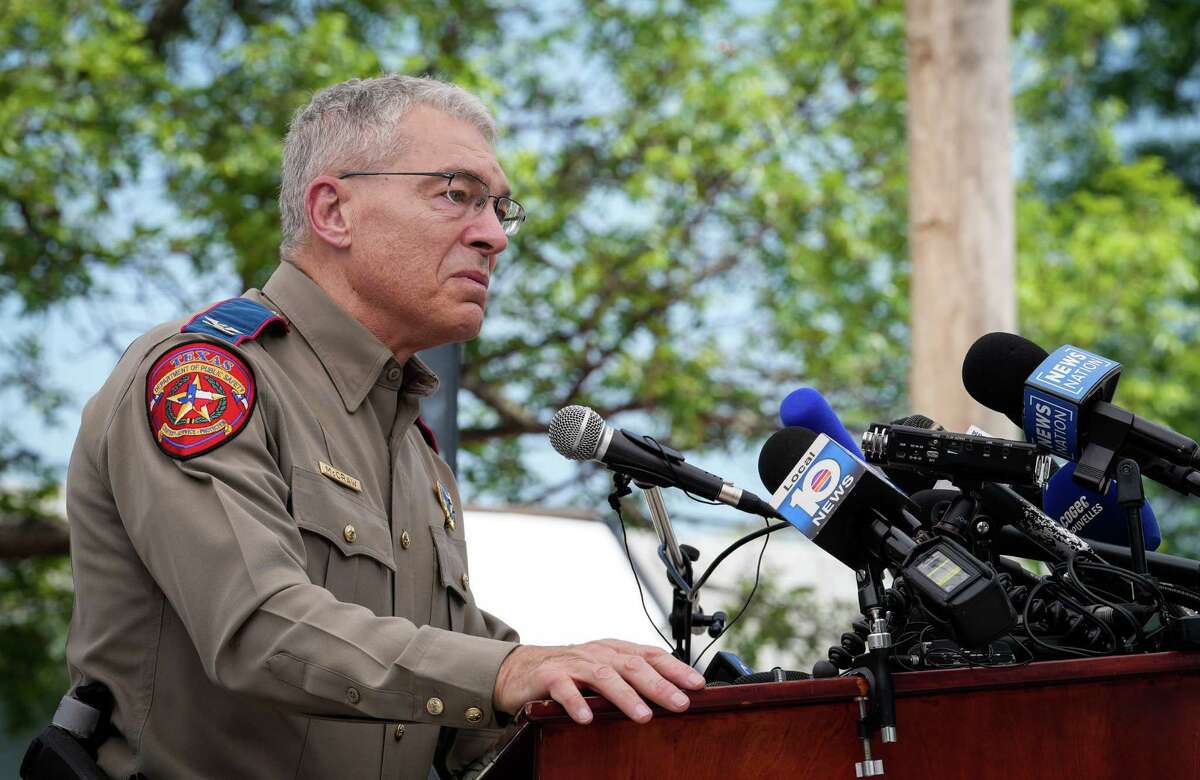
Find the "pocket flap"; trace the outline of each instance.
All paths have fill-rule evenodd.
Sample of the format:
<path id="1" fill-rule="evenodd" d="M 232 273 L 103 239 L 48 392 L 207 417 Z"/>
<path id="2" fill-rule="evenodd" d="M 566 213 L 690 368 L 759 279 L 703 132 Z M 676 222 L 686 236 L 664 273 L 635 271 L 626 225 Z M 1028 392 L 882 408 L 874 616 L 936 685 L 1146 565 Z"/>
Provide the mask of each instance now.
<path id="1" fill-rule="evenodd" d="M 389 523 L 385 515 L 354 495 L 350 491 L 315 472 L 299 466 L 294 466 L 292 485 L 292 513 L 298 527 L 327 538 L 344 556 L 365 555 L 378 561 L 394 571 L 396 567 Z M 353 534 L 347 533 L 347 526 L 353 526 Z"/>
<path id="2" fill-rule="evenodd" d="M 465 602 L 469 601 L 467 588 L 463 582 L 463 578 L 467 573 L 465 554 L 458 546 L 445 532 L 439 524 L 430 524 L 430 530 L 437 556 L 439 573 L 442 584 L 446 588 L 455 592 Z"/>

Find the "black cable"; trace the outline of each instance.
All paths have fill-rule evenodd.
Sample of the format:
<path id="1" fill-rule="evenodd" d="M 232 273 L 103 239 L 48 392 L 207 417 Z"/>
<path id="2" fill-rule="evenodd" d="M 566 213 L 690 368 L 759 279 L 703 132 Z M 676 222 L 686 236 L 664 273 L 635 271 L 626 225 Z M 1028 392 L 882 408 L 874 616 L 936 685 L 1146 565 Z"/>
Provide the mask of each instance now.
<path id="1" fill-rule="evenodd" d="M 771 524 L 764 519 L 766 527 L 759 529 L 744 536 L 734 542 L 719 554 L 708 567 L 697 581 L 693 587 L 693 591 L 698 591 L 702 587 L 718 565 L 730 554 L 743 545 L 759 537 L 785 528 L 792 527 L 790 523 L 782 522 Z"/>
<path id="2" fill-rule="evenodd" d="M 1107 652 L 1098 652 L 1098 655 L 1117 654 L 1123 647 L 1112 627 L 1098 616 L 1089 611 L 1085 605 L 1068 595 L 1060 593 L 1058 597 L 1059 602 L 1074 611 L 1085 619 L 1090 621 L 1108 635 L 1111 645 L 1111 650 Z"/>
<path id="3" fill-rule="evenodd" d="M 653 437 L 645 436 L 644 440 L 653 444 L 658 448 L 658 453 L 673 477 L 677 477 L 672 460 L 665 452 L 664 445 Z M 717 506 L 721 502 L 712 501 L 698 497 L 688 492 L 685 488 L 679 487 L 680 490 L 692 500 L 702 504 L 713 506 Z M 677 484 L 680 481 L 676 479 Z"/>
<path id="4" fill-rule="evenodd" d="M 1036 657 L 1029 649 L 1025 647 L 1023 642 L 1013 634 L 1011 633 L 1004 635 L 1015 645 L 1027 654 L 1028 657 L 1023 661 L 1016 661 L 1016 655 L 1014 651 L 1014 662 L 1010 664 L 994 664 L 998 667 L 1002 666 L 1008 668 L 1024 666 L 1028 665 L 1034 661 Z"/>
<path id="5" fill-rule="evenodd" d="M 765 527 L 749 534 L 737 540 L 718 555 L 687 593 L 689 603 L 693 604 L 701 588 L 719 564 L 734 551 L 750 541 L 761 536 L 766 536 L 757 561 L 755 579 L 751 591 L 741 609 L 726 625 L 723 631 L 709 643 L 697 657 L 693 665 L 697 665 L 715 642 L 729 630 L 746 611 L 759 585 L 762 559 L 771 533 L 791 525 L 786 522 L 780 522 L 773 525 L 764 517 Z M 645 603 L 641 585 L 632 561 L 627 539 L 624 519 L 616 499 L 617 490 L 608 498 L 620 520 L 627 554 L 641 598 L 643 609 L 654 628 L 669 648 L 673 649 L 671 644 L 662 633 L 649 615 Z M 645 437 L 646 441 L 653 443 L 658 449 L 658 453 L 666 464 L 671 474 L 675 476 L 674 466 L 670 458 L 666 456 L 663 444 L 652 437 Z M 685 489 L 679 488 L 690 498 L 699 503 L 716 506 L 719 502 L 705 500 L 693 495 Z"/>
<path id="6" fill-rule="evenodd" d="M 619 495 L 619 489 L 615 489 L 610 496 L 610 502 L 619 518 L 625 550 L 635 582 L 639 591 L 639 595 L 644 612 L 648 620 L 656 632 L 664 642 L 668 651 L 674 651 L 674 647 L 671 641 L 666 638 L 650 615 L 644 597 L 644 592 L 633 561 L 628 541 L 625 521 L 620 508 Z"/>
<path id="7" fill-rule="evenodd" d="M 1147 636 L 1144 631 L 1144 624 L 1124 604 L 1124 594 L 1115 594 L 1102 587 L 1102 591 L 1111 601 L 1098 596 L 1088 584 L 1081 575 L 1090 572 L 1109 576 L 1125 582 L 1133 591 L 1133 604 L 1140 604 L 1139 590 L 1148 596 L 1152 603 L 1148 605 L 1154 612 L 1161 614 L 1164 627 L 1172 621 L 1165 611 L 1166 600 L 1160 584 L 1146 576 L 1129 570 L 1103 563 L 1084 561 L 1076 563 L 1073 558 L 1067 561 L 1067 568 L 1072 580 L 1070 584 L 1074 590 L 1081 592 L 1087 597 L 1111 609 L 1114 615 L 1118 615 L 1133 628 L 1133 635 L 1123 649 L 1131 650 L 1144 646 L 1159 633 L 1158 629 Z"/>
<path id="8" fill-rule="evenodd" d="M 1023 625 L 1026 633 L 1031 641 L 1038 646 L 1053 654 L 1064 654 L 1087 658 L 1107 654 L 1102 651 L 1096 651 L 1086 648 L 1080 648 L 1056 643 L 1052 644 L 1043 641 L 1034 634 L 1032 625 L 1029 618 L 1030 609 L 1037 594 L 1040 590 L 1055 588 L 1058 584 L 1050 579 L 1042 579 L 1030 592 L 1023 609 Z M 1058 599 L 1067 603 L 1068 600 L 1060 595 Z"/>
<path id="9" fill-rule="evenodd" d="M 1176 595 L 1179 588 L 1158 582 L 1147 576 L 1097 560 L 1087 560 L 1080 555 L 1053 566 L 1049 575 L 1037 583 L 1028 593 L 1022 612 L 1025 633 L 1032 644 L 1051 654 L 1087 657 L 1143 649 L 1160 637 L 1174 620 L 1166 611 L 1167 594 Z M 1056 620 L 1048 615 L 1036 623 L 1030 620 L 1033 601 L 1040 593 L 1047 610 L 1052 602 L 1078 616 L 1067 621 L 1068 628 L 1059 638 L 1069 636 L 1084 622 L 1096 628 L 1085 632 L 1089 641 L 1104 640 L 1108 648 L 1081 647 L 1051 641 L 1038 635 L 1039 626 L 1053 627 Z M 1145 622 L 1134 612 L 1137 607 L 1148 608 L 1161 617 L 1161 626 L 1147 632 Z M 1200 604 L 1200 595 L 1184 591 L 1178 593 L 1182 600 Z M 1107 608 L 1112 617 L 1095 612 L 1098 607 Z M 1132 592 L 1124 593 L 1119 583 L 1124 583 Z M 1121 622 L 1110 625 L 1116 618 Z"/>
<path id="10" fill-rule="evenodd" d="M 1197 594 L 1190 590 L 1164 582 L 1159 584 L 1160 589 L 1176 597 L 1176 600 L 1190 601 L 1192 608 L 1200 611 L 1200 594 Z"/>
<path id="11" fill-rule="evenodd" d="M 1106 573 L 1123 580 L 1134 586 L 1141 585 L 1154 599 L 1156 608 L 1161 608 L 1165 602 L 1162 593 L 1162 588 L 1167 583 L 1159 583 L 1147 576 L 1122 568 L 1105 563 L 1088 562 L 1077 564 L 1084 570 L 1094 570 Z"/>
<path id="12" fill-rule="evenodd" d="M 741 609 L 726 625 L 723 631 L 709 642 L 698 656 L 693 664 L 693 668 L 699 665 L 703 657 L 715 643 L 719 639 L 728 631 L 747 610 L 759 584 L 762 560 L 769 540 L 770 526 L 758 532 L 765 537 L 763 546 L 758 557 L 754 584 Z M 716 560 L 710 567 L 710 571 L 715 566 Z M 698 590 L 698 584 L 693 590 Z M 764 517 L 764 523 L 768 522 Z"/>
<path id="13" fill-rule="evenodd" d="M 1134 634 L 1131 640 L 1132 645 L 1127 645 L 1127 648 L 1140 643 L 1143 639 L 1142 627 L 1136 617 L 1119 603 L 1102 598 L 1089 588 L 1080 575 L 1075 564 L 1076 556 L 1069 556 L 1066 562 L 1067 570 L 1071 577 L 1073 585 L 1087 597 L 1094 602 L 1110 608 L 1115 615 L 1119 615 L 1130 627 Z"/>
<path id="14" fill-rule="evenodd" d="M 764 534 L 768 534 L 786 527 L 790 527 L 791 523 L 781 522 L 771 525 L 765 517 L 763 521 L 768 523 L 767 527 L 751 533 L 737 540 L 718 555 L 691 588 L 689 595 L 693 598 L 704 584 L 720 562 L 741 546 L 755 539 Z M 672 475 L 676 476 L 671 458 L 666 455 L 664 445 L 652 437 L 646 435 L 645 440 L 654 444 L 658 449 L 658 453 Z M 687 496 L 698 503 L 713 506 L 721 505 L 720 502 L 710 501 L 696 496 L 682 488 L 678 488 Z M 610 505 L 613 499 L 610 495 Z"/>

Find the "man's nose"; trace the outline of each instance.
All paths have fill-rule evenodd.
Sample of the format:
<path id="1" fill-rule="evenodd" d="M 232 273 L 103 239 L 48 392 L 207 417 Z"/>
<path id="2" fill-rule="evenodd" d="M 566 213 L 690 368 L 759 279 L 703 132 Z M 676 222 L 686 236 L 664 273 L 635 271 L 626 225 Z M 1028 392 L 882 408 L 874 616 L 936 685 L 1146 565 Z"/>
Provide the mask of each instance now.
<path id="1" fill-rule="evenodd" d="M 485 255 L 491 256 L 493 266 L 495 261 L 494 256 L 504 251 L 508 244 L 508 237 L 503 228 L 499 216 L 493 208 L 485 207 L 472 221 L 464 234 L 464 241 L 474 249 Z"/>

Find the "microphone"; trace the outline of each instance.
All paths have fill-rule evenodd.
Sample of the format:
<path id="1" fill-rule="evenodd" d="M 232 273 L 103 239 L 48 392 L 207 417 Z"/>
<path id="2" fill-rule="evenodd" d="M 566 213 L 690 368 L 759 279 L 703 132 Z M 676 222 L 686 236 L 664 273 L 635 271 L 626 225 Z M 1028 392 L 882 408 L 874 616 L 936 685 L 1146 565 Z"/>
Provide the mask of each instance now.
<path id="1" fill-rule="evenodd" d="M 770 505 L 754 494 L 737 487 L 730 482 L 685 462 L 683 454 L 651 438 L 608 426 L 600 415 L 588 407 L 573 405 L 559 410 L 552 419 L 548 432 L 551 444 L 564 457 L 575 461 L 595 460 L 610 470 L 630 477 L 639 483 L 662 487 L 676 487 L 701 498 L 720 502 L 745 512 L 771 518 L 780 517 Z"/>
<path id="2" fill-rule="evenodd" d="M 1144 474 L 1186 494 L 1200 492 L 1200 444 L 1172 430 L 1144 419 L 1110 403 L 1121 369 L 1121 364 L 1067 344 L 1050 354 L 1029 340 L 1015 334 L 995 332 L 979 338 L 968 351 L 963 364 L 963 386 L 981 404 L 1002 413 L 1022 427 L 1027 439 L 1059 456 L 1076 462 L 1075 479 L 1099 493 L 1106 492 L 1111 461 L 1119 454 L 1136 460 Z"/>
<path id="3" fill-rule="evenodd" d="M 783 424 L 789 427 L 804 427 L 820 433 L 824 433 L 861 460 L 867 460 L 854 436 L 846 429 L 835 411 L 819 391 L 809 387 L 802 387 L 789 394 L 780 405 L 780 417 Z M 932 487 L 936 479 L 927 481 L 921 475 L 908 471 L 887 468 L 882 469 L 888 479 L 905 492 L 910 494 L 925 487 Z M 893 424 L 915 425 L 919 427 L 926 427 L 919 421 L 928 419 L 918 416 L 894 421 Z"/>
<path id="4" fill-rule="evenodd" d="M 952 540 L 936 537 L 918 544 L 897 525 L 912 527 L 920 525 L 907 512 L 916 508 L 907 496 L 827 435 L 800 427 L 788 427 L 771 435 L 760 453 L 759 471 L 765 487 L 773 491 L 771 502 L 791 524 L 840 561 L 858 570 L 873 560 L 898 569 L 928 611 L 949 623 L 956 638 L 966 647 L 979 646 L 1011 630 L 1017 616 L 993 569 Z"/>
<path id="5" fill-rule="evenodd" d="M 1072 479 L 1076 464 L 1068 463 L 1050 479 L 1043 495 L 1043 510 L 1067 529 L 1089 540 L 1127 547 L 1130 545 L 1128 524 L 1125 512 L 1117 503 L 1115 483 L 1102 495 L 1080 485 Z M 1148 501 L 1142 505 L 1141 519 L 1146 550 L 1156 550 L 1161 542 L 1161 529 Z"/>
<path id="6" fill-rule="evenodd" d="M 1165 582 L 1181 586 L 1194 591 L 1200 589 L 1200 561 L 1158 552 L 1145 552 L 1144 555 L 1151 575 Z M 997 554 L 1047 561 L 1052 561 L 1046 550 L 1033 542 L 1030 538 L 1018 529 L 1010 527 L 1001 528 L 995 547 Z M 1133 559 L 1132 550 L 1127 546 L 1110 544 L 1098 541 L 1092 543 L 1096 551 L 1106 562 L 1130 569 Z"/>
<path id="7" fill-rule="evenodd" d="M 984 502 L 993 508 L 1005 512 L 1009 523 L 1058 556 L 1059 560 L 1067 560 L 1078 555 L 1095 556 L 1094 548 L 1084 539 L 1056 522 L 1038 507 L 1007 485 L 992 483 L 981 483 L 980 495 Z"/>
<path id="8" fill-rule="evenodd" d="M 978 457 L 984 450 L 980 449 L 965 459 L 964 472 L 969 472 L 976 494 L 995 511 L 1003 512 L 1005 520 L 1021 530 L 1031 538 L 1064 561 L 1078 554 L 1092 555 L 1094 551 L 1086 541 L 1057 523 L 1037 506 L 1008 485 L 996 483 L 1005 481 L 1005 472 L 1014 472 L 1012 465 L 997 457 L 989 464 L 986 458 Z M 920 430 L 934 436 L 953 436 L 967 440 L 961 443 L 953 440 L 955 446 L 965 449 L 972 442 L 998 442 L 1002 445 L 1017 445 L 1037 473 L 1043 484 L 1052 464 L 1049 456 L 1030 457 L 1036 453 L 1034 445 L 989 437 L 945 433 L 943 427 L 928 417 L 912 415 L 914 426 L 907 429 L 914 431 Z M 874 445 L 868 445 L 864 434 L 864 444 L 868 450 L 875 449 Z M 989 444 L 989 452 L 1002 452 L 1002 449 L 991 450 Z"/>
<path id="9" fill-rule="evenodd" d="M 922 416 L 917 422 L 929 422 L 928 426 L 917 425 L 872 423 L 863 436 L 863 448 L 868 462 L 884 466 L 914 471 L 951 480 L 985 480 L 1014 484 L 1030 484 L 1040 488 L 1047 482 L 1051 467 L 1051 459 L 1032 444 L 991 437 L 977 436 L 932 429 L 933 421 Z"/>
<path id="10" fill-rule="evenodd" d="M 924 474 L 911 470 L 884 466 L 882 470 L 889 479 L 911 497 L 923 490 L 933 489 L 939 481 L 937 477 Z M 891 421 L 891 425 L 898 425 L 944 431 L 944 427 L 924 415 L 914 414 Z"/>
<path id="11" fill-rule="evenodd" d="M 804 427 L 827 435 L 849 452 L 853 454 L 861 460 L 866 460 L 854 436 L 850 434 L 830 405 L 820 392 L 810 387 L 801 387 L 788 395 L 780 405 L 780 420 L 785 427 Z"/>
<path id="12" fill-rule="evenodd" d="M 903 513 L 912 505 L 907 496 L 826 434 L 818 434 L 804 427 L 792 426 L 773 433 L 761 450 L 758 465 L 760 477 L 765 487 L 773 493 L 771 503 L 786 520 L 838 560 L 855 569 L 862 568 L 869 558 L 860 534 L 861 526 L 870 525 L 878 537 L 877 542 L 892 544 L 891 555 L 875 555 L 877 560 L 902 560 L 915 545 L 902 530 L 892 537 L 891 530 L 894 524 L 915 530 L 918 524 Z M 832 522 L 839 511 L 843 521 Z"/>

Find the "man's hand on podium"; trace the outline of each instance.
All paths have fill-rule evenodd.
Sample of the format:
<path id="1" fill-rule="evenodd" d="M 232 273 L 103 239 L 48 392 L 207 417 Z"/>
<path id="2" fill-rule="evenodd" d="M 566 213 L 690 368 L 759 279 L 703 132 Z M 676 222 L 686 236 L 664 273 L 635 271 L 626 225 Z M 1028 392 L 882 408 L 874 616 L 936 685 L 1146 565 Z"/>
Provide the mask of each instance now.
<path id="1" fill-rule="evenodd" d="M 590 689 L 612 702 L 635 722 L 644 723 L 651 719 L 651 711 L 642 696 L 671 711 L 685 711 L 691 702 L 681 689 L 698 690 L 704 688 L 704 678 L 690 667 L 660 648 L 612 639 L 605 639 L 577 645 L 561 646 L 521 646 L 508 655 L 499 670 L 493 696 L 494 708 L 514 715 L 526 702 L 548 698 L 558 701 L 576 723 L 587 724 L 592 720 L 592 713 L 580 691 L 581 686 Z"/>

